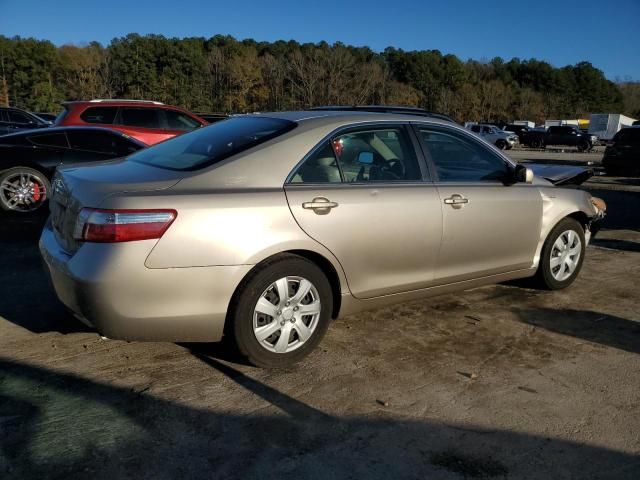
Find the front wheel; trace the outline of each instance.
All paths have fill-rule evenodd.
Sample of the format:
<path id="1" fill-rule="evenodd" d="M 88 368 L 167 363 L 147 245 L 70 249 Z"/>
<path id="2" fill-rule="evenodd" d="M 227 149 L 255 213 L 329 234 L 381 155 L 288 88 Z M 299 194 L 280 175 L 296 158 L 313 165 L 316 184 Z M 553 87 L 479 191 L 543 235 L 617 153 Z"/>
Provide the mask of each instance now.
<path id="1" fill-rule="evenodd" d="M 27 167 L 16 167 L 5 171 L 0 174 L 0 207 L 4 210 L 25 213 L 32 212 L 42 207 L 48 198 L 50 189 L 50 184 L 45 175 L 38 171 Z"/>
<path id="2" fill-rule="evenodd" d="M 503 140 L 497 140 L 495 144 L 498 149 L 503 150 L 507 147 L 507 142 Z"/>
<path id="3" fill-rule="evenodd" d="M 585 240 L 583 226 L 573 218 L 565 218 L 554 227 L 548 236 L 543 246 L 536 276 L 537 283 L 544 288 L 554 290 L 566 288 L 574 281 L 582 267 L 585 251 Z"/>
<path id="4" fill-rule="evenodd" d="M 584 143 L 580 143 L 577 148 L 579 152 L 586 152 L 590 150 L 591 148 L 590 144 L 587 142 L 582 142 Z"/>
<path id="5" fill-rule="evenodd" d="M 288 367 L 305 357 L 318 345 L 328 328 L 333 304 L 332 290 L 328 280 L 320 268 L 305 258 L 294 255 L 281 255 L 259 267 L 251 273 L 241 286 L 230 309 L 231 317 L 231 333 L 240 352 L 254 365 L 269 368 Z"/>

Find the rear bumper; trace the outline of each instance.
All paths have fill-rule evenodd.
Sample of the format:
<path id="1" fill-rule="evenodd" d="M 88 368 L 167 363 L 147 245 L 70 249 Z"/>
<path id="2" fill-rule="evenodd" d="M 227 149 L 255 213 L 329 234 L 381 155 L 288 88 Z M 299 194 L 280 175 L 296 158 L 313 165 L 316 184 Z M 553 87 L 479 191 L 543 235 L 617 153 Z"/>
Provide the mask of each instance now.
<path id="1" fill-rule="evenodd" d="M 155 244 L 155 240 L 109 244 L 83 244 L 72 256 L 62 249 L 48 223 L 40 237 L 40 250 L 57 296 L 80 319 L 93 326 L 104 336 L 115 339 L 153 341 L 219 341 L 222 336 L 227 309 L 236 286 L 250 269 L 251 265 L 152 269 L 145 267 L 144 261 Z"/>

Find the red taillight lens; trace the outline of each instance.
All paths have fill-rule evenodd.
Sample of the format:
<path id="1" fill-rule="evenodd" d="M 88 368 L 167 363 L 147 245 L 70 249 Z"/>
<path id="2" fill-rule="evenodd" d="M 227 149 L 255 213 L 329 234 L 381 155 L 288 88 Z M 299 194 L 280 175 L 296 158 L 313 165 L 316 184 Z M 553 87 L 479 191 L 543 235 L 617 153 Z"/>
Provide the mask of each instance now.
<path id="1" fill-rule="evenodd" d="M 81 241 L 109 243 L 116 242 L 122 242 L 160 238 L 166 231 L 175 219 L 178 213 L 174 210 L 163 209 L 157 210 L 112 210 L 84 208 L 79 214 L 74 231 L 74 239 Z"/>

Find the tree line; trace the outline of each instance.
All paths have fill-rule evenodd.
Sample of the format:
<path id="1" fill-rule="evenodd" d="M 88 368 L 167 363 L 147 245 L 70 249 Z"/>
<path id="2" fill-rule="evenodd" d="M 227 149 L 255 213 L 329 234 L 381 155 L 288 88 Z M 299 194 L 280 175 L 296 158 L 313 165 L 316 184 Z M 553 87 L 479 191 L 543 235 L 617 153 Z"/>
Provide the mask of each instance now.
<path id="1" fill-rule="evenodd" d="M 65 45 L 57 47 L 48 41 L 25 38 L 0 36 L 0 103 L 36 111 L 59 112 L 61 101 L 97 98 L 121 98 L 150 99 L 181 106 L 195 112 L 240 112 L 299 109 L 322 105 L 391 104 L 417 106 L 451 115 L 459 121 L 476 121 L 526 119 L 540 122 L 546 118 L 582 118 L 593 112 L 609 112 L 640 116 L 640 84 L 632 82 L 615 84 L 588 62 L 557 68 L 544 61 L 513 59 L 506 61 L 498 57 L 488 61 L 463 60 L 436 50 L 408 51 L 390 47 L 379 53 L 367 48 L 322 42 L 314 44 L 291 41 L 259 42 L 250 39 L 239 41 L 230 36 L 217 35 L 211 38 L 169 38 L 159 35 L 130 34 L 103 46 L 95 41 L 85 46 Z"/>

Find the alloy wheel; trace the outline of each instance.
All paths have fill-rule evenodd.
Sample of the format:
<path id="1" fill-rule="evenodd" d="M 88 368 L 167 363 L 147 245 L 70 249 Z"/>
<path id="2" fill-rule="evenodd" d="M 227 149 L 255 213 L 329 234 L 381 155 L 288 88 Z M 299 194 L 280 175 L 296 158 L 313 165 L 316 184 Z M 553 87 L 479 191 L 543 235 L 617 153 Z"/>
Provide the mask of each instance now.
<path id="1" fill-rule="evenodd" d="M 48 195 L 46 183 L 43 179 L 34 173 L 23 171 L 17 171 L 5 177 L 0 184 L 0 200 L 6 209 L 15 211 L 28 212 L 38 209 L 45 201 Z"/>

